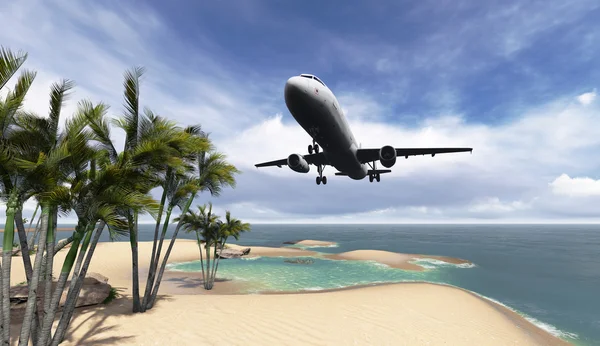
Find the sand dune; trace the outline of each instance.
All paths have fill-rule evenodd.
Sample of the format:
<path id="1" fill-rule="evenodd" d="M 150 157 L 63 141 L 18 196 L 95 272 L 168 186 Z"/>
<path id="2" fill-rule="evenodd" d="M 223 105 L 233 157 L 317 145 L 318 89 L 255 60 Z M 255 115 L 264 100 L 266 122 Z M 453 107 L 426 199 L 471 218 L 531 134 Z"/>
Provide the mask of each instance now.
<path id="1" fill-rule="evenodd" d="M 299 240 L 297 241 L 288 241 L 283 243 L 285 244 L 289 244 L 305 246 L 310 247 L 310 246 L 321 247 L 334 246 L 338 244 L 335 242 L 326 241 L 314 240 Z"/>
<path id="2" fill-rule="evenodd" d="M 429 258 L 455 264 L 465 264 L 470 262 L 462 259 L 440 256 L 435 256 L 415 254 L 406 254 L 377 250 L 357 250 L 353 251 L 324 256 L 330 259 L 343 260 L 367 260 L 376 261 L 394 268 L 408 270 L 423 271 L 425 268 L 410 262 L 419 258 Z"/>
<path id="3" fill-rule="evenodd" d="M 187 273 L 168 273 L 161 287 L 161 296 L 155 308 L 143 314 L 131 314 L 131 255 L 128 242 L 100 243 L 89 270 L 109 277 L 109 283 L 118 288 L 123 296 L 107 305 L 78 309 L 71 325 L 65 345 L 90 345 L 107 344 L 132 345 L 359 345 L 568 345 L 563 341 L 554 337 L 507 309 L 459 288 L 421 283 L 388 285 L 310 294 L 229 295 L 222 293 L 235 293 L 237 282 L 218 282 L 211 294 L 205 294 L 198 275 Z M 199 254 L 195 241 L 177 240 L 169 262 L 197 261 Z M 263 256 L 272 254 L 276 256 L 311 252 L 295 249 L 273 249 L 253 246 L 251 254 Z M 141 269 L 145 270 L 152 247 L 151 242 L 141 242 L 139 248 Z M 21 260 L 14 256 L 12 272 L 14 284 L 24 280 Z M 55 258 L 55 276 L 62 264 L 66 251 L 61 251 Z M 378 259 L 398 263 L 406 257 L 388 255 Z M 15 345 L 19 325 L 12 327 Z M 355 253 L 346 256 L 362 256 L 362 252 Z M 141 288 L 143 293 L 144 282 L 142 273 Z"/>

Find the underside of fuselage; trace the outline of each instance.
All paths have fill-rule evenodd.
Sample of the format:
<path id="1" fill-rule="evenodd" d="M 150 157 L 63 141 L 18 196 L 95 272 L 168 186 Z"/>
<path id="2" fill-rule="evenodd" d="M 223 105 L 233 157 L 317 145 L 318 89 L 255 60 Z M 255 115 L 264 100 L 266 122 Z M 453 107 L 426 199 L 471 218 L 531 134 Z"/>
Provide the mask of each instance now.
<path id="1" fill-rule="evenodd" d="M 284 95 L 287 108 L 295 119 L 313 139 L 313 144 L 320 145 L 327 160 L 339 171 L 356 180 L 363 179 L 367 174 L 367 167 L 360 163 L 356 156 L 357 145 L 340 109 L 337 100 L 331 91 L 325 86 L 313 79 L 298 76 L 290 78 L 286 84 Z"/>

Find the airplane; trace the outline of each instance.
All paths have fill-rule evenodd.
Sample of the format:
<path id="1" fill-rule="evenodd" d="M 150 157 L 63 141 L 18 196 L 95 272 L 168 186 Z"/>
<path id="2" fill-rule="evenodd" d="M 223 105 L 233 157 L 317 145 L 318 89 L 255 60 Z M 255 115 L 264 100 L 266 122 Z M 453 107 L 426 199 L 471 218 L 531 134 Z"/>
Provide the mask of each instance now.
<path id="1" fill-rule="evenodd" d="M 391 169 L 378 169 L 376 164 L 378 160 L 386 168 L 391 168 L 396 162 L 396 157 L 406 157 L 420 155 L 434 155 L 442 153 L 472 152 L 473 148 L 395 148 L 390 145 L 386 145 L 380 148 L 363 149 L 357 143 L 340 105 L 332 91 L 317 76 L 310 74 L 301 74 L 288 79 L 284 88 L 284 97 L 287 108 L 295 119 L 301 126 L 313 139 L 313 143 L 308 146 L 308 155 L 292 154 L 283 159 L 256 164 L 256 167 L 276 166 L 280 168 L 285 165 L 294 171 L 300 173 L 309 173 L 311 164 L 317 167 L 316 185 L 327 184 L 327 177 L 323 175 L 324 168 L 328 165 L 337 169 L 336 176 L 347 176 L 354 180 L 361 180 L 369 175 L 369 182 L 375 181 L 380 182 L 380 174 L 391 173 Z"/>

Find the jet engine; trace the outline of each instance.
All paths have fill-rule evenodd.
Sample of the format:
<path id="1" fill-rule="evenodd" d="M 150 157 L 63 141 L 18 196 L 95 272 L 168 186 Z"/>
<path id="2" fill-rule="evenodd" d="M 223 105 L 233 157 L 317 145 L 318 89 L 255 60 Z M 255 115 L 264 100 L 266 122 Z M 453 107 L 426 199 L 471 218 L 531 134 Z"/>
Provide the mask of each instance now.
<path id="1" fill-rule="evenodd" d="M 289 167 L 294 171 L 300 173 L 308 173 L 310 169 L 309 165 L 302 155 L 296 154 L 292 154 L 288 156 L 287 162 Z"/>
<path id="2" fill-rule="evenodd" d="M 396 151 L 394 147 L 388 145 L 382 147 L 379 152 L 380 161 L 383 166 L 387 168 L 390 168 L 395 164 L 396 160 Z"/>

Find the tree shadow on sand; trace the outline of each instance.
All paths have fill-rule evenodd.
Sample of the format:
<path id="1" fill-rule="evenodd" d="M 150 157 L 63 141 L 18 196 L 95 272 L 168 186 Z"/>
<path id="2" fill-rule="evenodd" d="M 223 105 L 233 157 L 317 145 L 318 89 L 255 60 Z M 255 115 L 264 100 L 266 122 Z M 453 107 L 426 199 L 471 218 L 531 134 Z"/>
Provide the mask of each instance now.
<path id="1" fill-rule="evenodd" d="M 201 278 L 187 277 L 171 277 L 173 278 L 163 279 L 163 281 L 168 282 L 178 288 L 202 288 L 204 284 L 204 280 Z M 214 283 L 223 282 L 229 282 L 233 281 L 232 279 L 220 278 L 216 278 Z"/>
<path id="2" fill-rule="evenodd" d="M 133 315 L 132 308 L 132 298 L 129 296 L 124 296 L 121 292 L 128 289 L 115 287 L 118 293 L 116 298 L 107 304 L 101 304 L 93 306 L 77 308 L 74 315 L 71 323 L 66 333 L 63 343 L 82 345 L 112 345 L 135 338 L 135 335 L 102 336 L 102 334 L 112 331 L 119 326 L 111 320 L 118 316 L 129 316 Z M 169 296 L 165 296 L 159 295 L 156 300 L 167 301 L 171 300 Z M 75 336 L 79 330 L 85 330 L 84 334 L 80 336 Z"/>

